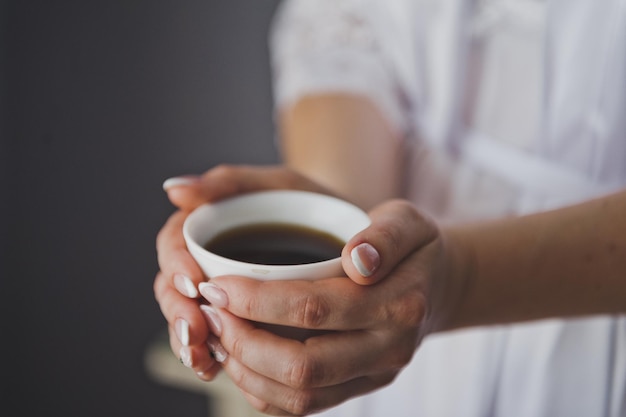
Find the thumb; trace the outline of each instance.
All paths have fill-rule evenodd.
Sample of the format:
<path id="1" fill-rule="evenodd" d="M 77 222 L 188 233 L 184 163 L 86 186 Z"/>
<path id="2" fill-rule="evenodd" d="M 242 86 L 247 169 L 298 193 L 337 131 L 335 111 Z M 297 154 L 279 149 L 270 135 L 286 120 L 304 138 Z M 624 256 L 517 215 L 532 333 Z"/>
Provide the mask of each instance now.
<path id="1" fill-rule="evenodd" d="M 386 277 L 405 258 L 410 254 L 420 249 L 435 239 L 438 235 L 438 230 L 432 221 L 416 209 L 411 203 L 401 200 L 393 200 L 376 207 L 370 212 L 371 224 L 348 241 L 342 252 L 342 265 L 349 278 L 360 285 L 371 285 Z"/>

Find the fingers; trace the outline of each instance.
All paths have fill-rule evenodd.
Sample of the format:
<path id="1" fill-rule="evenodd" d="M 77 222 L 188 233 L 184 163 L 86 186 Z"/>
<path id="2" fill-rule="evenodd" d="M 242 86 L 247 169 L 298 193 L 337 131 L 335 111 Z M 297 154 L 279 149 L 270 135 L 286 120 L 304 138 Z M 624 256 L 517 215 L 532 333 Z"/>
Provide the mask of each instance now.
<path id="1" fill-rule="evenodd" d="M 171 349 L 184 365 L 194 370 L 200 379 L 208 381 L 212 380 L 219 372 L 221 368 L 212 355 L 206 341 L 212 337 L 209 332 L 213 325 L 211 320 L 198 305 L 198 301 L 183 296 L 172 287 L 171 283 L 167 282 L 163 273 L 159 273 L 155 280 L 155 293 L 162 311 L 168 323 L 168 328 Z"/>
<path id="2" fill-rule="evenodd" d="M 245 393 L 253 406 L 263 412 L 278 415 L 301 415 L 326 408 L 385 385 L 410 361 L 421 338 L 417 321 L 413 322 L 413 328 L 403 327 L 405 323 L 398 322 L 372 330 L 355 328 L 347 331 L 330 331 L 310 337 L 302 342 L 278 336 L 253 322 L 239 318 L 224 308 L 212 308 L 218 317 L 221 333 L 220 342 L 211 344 L 211 348 L 227 373 Z M 272 292 L 255 291 L 262 287 L 246 287 L 246 283 L 254 285 L 256 281 L 235 277 L 216 278 L 221 287 L 227 282 L 241 281 L 235 286 L 242 292 L 257 293 L 259 300 Z M 345 283 L 359 291 L 362 296 L 366 292 L 374 293 L 379 286 L 373 287 L 359 286 L 345 278 L 336 278 L 337 283 Z M 227 305 L 229 309 L 233 309 L 239 298 L 236 291 L 229 291 Z M 413 311 L 401 299 L 399 311 Z M 350 306 L 353 298 L 343 299 L 344 306 Z M 313 287 L 299 287 L 305 292 Z M 292 298 L 287 294 L 282 303 Z M 416 316 L 421 314 L 418 305 Z M 355 314 L 353 321 L 358 324 Z M 374 311 L 380 309 L 372 305 Z M 288 284 L 301 282 L 283 282 Z M 360 308 L 362 313 L 367 309 Z M 393 280 L 385 280 L 385 284 Z M 387 320 L 383 314 L 383 322 Z"/>
<path id="3" fill-rule="evenodd" d="M 188 298 L 179 293 L 163 273 L 159 273 L 155 279 L 154 287 L 155 297 L 172 333 L 175 334 L 181 345 L 189 346 L 203 343 L 206 339 L 209 333 L 206 321 L 198 306 L 198 300 Z"/>
<path id="4" fill-rule="evenodd" d="M 259 281 L 236 277 L 218 277 L 202 287 L 202 295 L 213 304 L 201 310 L 194 291 L 205 278 L 187 251 L 181 231 L 187 211 L 203 203 L 250 191 L 285 188 L 323 191 L 302 177 L 281 168 L 261 168 L 220 166 L 199 177 L 171 182 L 165 187 L 172 202 L 185 210 L 172 215 L 157 238 L 158 260 L 162 270 L 155 281 L 155 295 L 169 324 L 172 348 L 186 364 L 210 380 L 222 366 L 255 407 L 262 411 L 280 415 L 300 415 L 325 408 L 387 384 L 411 358 L 421 336 L 419 330 L 425 310 L 424 288 L 420 263 L 405 261 L 418 258 L 414 254 L 438 237 L 438 232 L 432 223 L 407 203 L 396 201 L 382 205 L 371 212 L 372 224 L 348 242 L 342 255 L 343 266 L 350 279 L 344 277 L 315 281 Z M 329 330 L 302 341 L 282 338 L 245 319 L 311 329 Z M 359 284 L 379 284 L 375 286 L 354 285 Z"/>
<path id="5" fill-rule="evenodd" d="M 170 178 L 164 182 L 163 187 L 173 204 L 185 211 L 190 211 L 202 204 L 240 194 L 255 191 L 277 189 L 288 189 L 303 190 L 330 194 L 329 190 L 318 185 L 289 169 L 279 166 L 260 167 L 256 166 L 242 166 L 220 165 L 208 171 L 201 176 L 186 176 Z"/>
<path id="6" fill-rule="evenodd" d="M 362 330 L 327 332 L 308 338 L 303 342 L 278 336 L 246 320 L 242 320 L 223 309 L 216 309 L 223 324 L 222 334 L 220 338 L 221 344 L 229 358 L 233 357 L 254 371 L 276 381 L 295 388 L 310 388 L 335 385 L 362 376 L 382 372 L 391 368 L 398 369 L 409 361 L 413 354 L 417 341 L 417 331 L 398 331 L 385 329 L 376 331 Z M 383 358 L 379 352 L 386 352 Z"/>
<path id="7" fill-rule="evenodd" d="M 182 230 L 183 224 L 187 215 L 184 211 L 177 211 L 169 217 L 162 229 L 159 232 L 156 243 L 157 247 L 157 258 L 159 266 L 164 275 L 171 279 L 171 285 L 177 289 L 181 294 L 191 298 L 198 298 L 197 285 L 205 280 L 203 273 L 187 249 Z"/>
<path id="8" fill-rule="evenodd" d="M 203 176 L 188 176 L 172 178 L 165 181 L 163 187 L 173 203 L 182 209 L 171 216 L 159 233 L 157 240 L 158 261 L 161 271 L 155 278 L 154 287 L 155 296 L 163 314 L 168 322 L 172 349 L 186 365 L 201 373 L 201 378 L 212 378 L 217 368 L 205 343 L 210 337 L 210 330 L 219 335 L 220 330 L 215 323 L 215 316 L 210 309 L 199 309 L 197 286 L 205 279 L 200 269 L 187 250 L 182 233 L 182 226 L 188 212 L 201 204 L 242 193 L 266 189 L 299 189 L 320 192 L 327 192 L 300 175 L 281 167 L 252 167 L 223 165 L 208 171 Z"/>
<path id="9" fill-rule="evenodd" d="M 342 264 L 346 273 L 354 282 L 364 285 L 374 284 L 388 275 L 406 257 L 431 242 L 438 236 L 438 232 L 433 222 L 420 213 L 408 202 L 397 200 L 380 205 L 369 213 L 372 221 L 370 226 L 353 237 L 345 246 L 342 253 Z"/>
<path id="10" fill-rule="evenodd" d="M 165 180 L 163 184 L 163 190 L 167 193 L 170 200 L 175 206 L 185 211 L 190 211 L 194 208 L 206 202 L 202 196 L 202 177 L 195 175 L 183 175 L 185 176 L 172 177 Z"/>
<path id="11" fill-rule="evenodd" d="M 224 323 L 224 330 L 220 342 L 228 355 L 223 362 L 224 368 L 236 385 L 249 395 L 250 402 L 263 412 L 279 415 L 300 415 L 335 405 L 353 396 L 363 394 L 388 383 L 404 363 L 398 363 L 398 357 L 408 357 L 398 350 L 394 350 L 394 346 L 407 345 L 401 341 L 366 331 L 331 333 L 310 338 L 303 343 L 294 340 L 284 339 L 264 330 L 260 330 L 250 322 L 236 318 L 223 309 L 218 312 Z M 380 351 L 386 351 L 385 358 L 380 357 Z"/>
<path id="12" fill-rule="evenodd" d="M 303 328 L 335 330 L 374 329 L 397 326 L 412 327 L 419 324 L 425 315 L 428 287 L 428 271 L 430 267 L 429 251 L 421 250 L 439 236 L 435 226 L 421 215 L 409 204 L 395 201 L 381 206 L 372 212 L 372 225 L 354 237 L 346 246 L 343 254 L 344 268 L 352 280 L 337 278 L 313 281 L 258 281 L 245 279 L 241 277 L 219 277 L 211 281 L 212 292 L 203 295 L 211 302 L 226 306 L 233 314 L 246 319 Z M 348 253 L 359 248 L 364 242 L 376 249 L 381 261 L 369 277 L 361 275 Z M 376 291 L 369 291 L 362 286 L 353 285 L 355 281 L 360 284 L 368 284 L 380 281 L 383 277 L 387 277 L 377 285 Z M 223 290 L 220 298 L 215 295 L 218 289 Z"/>
<path id="13" fill-rule="evenodd" d="M 384 303 L 384 299 L 392 295 L 383 291 L 374 293 L 361 286 L 355 285 L 352 281 L 342 277 L 311 281 L 304 280 L 282 281 L 263 281 L 234 276 L 221 276 L 213 279 L 200 287 L 203 296 L 212 304 L 227 308 L 230 312 L 239 317 L 259 322 L 276 324 L 307 329 L 330 330 L 344 330 L 363 329 L 389 326 L 382 314 L 376 312 L 374 306 Z"/>
<path id="14" fill-rule="evenodd" d="M 198 284 L 204 281 L 204 277 L 200 269 L 186 249 L 181 229 L 186 215 L 180 211 L 175 213 L 169 218 L 157 237 L 157 245 L 158 261 L 161 271 L 156 277 L 154 285 L 155 297 L 168 324 L 173 328 L 184 345 L 192 345 L 204 342 L 209 334 L 205 319 L 198 307 Z"/>
<path id="15" fill-rule="evenodd" d="M 229 376 L 241 390 L 248 401 L 253 407 L 265 414 L 281 416 L 301 416 L 321 411 L 341 403 L 352 397 L 365 394 L 388 384 L 394 379 L 396 372 L 391 372 L 369 377 L 363 377 L 330 387 L 325 387 L 310 389 L 297 389 L 284 385 L 251 371 L 234 359 L 228 359 L 225 369 Z"/>
<path id="16" fill-rule="evenodd" d="M 181 363 L 187 367 L 192 369 L 200 379 L 207 381 L 213 380 L 221 370 L 220 364 L 214 360 L 208 347 L 206 344 L 202 344 L 193 346 L 186 346 L 182 345 L 176 336 L 174 330 L 170 328 L 170 345 L 172 350 L 179 359 Z"/>

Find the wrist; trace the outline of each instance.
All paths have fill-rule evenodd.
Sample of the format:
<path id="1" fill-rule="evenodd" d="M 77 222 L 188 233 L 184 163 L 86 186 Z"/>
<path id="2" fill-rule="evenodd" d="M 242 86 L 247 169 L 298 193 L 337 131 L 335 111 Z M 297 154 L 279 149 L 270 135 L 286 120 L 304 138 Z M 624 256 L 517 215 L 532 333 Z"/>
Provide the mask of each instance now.
<path id="1" fill-rule="evenodd" d="M 460 229 L 446 228 L 441 231 L 442 253 L 442 272 L 439 277 L 439 308 L 435 313 L 437 317 L 433 320 L 431 332 L 435 332 L 451 330 L 469 325 L 468 316 L 463 307 L 466 303 L 477 276 L 477 264 L 474 250 L 470 241 Z"/>

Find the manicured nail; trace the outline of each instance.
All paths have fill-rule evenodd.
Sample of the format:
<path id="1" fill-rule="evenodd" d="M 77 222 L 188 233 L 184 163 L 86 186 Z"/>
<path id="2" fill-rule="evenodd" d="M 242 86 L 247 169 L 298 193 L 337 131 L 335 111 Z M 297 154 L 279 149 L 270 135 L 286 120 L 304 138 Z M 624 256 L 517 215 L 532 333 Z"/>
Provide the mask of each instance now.
<path id="1" fill-rule="evenodd" d="M 191 355 L 191 351 L 189 347 L 187 346 L 182 346 L 179 352 L 180 357 L 181 361 L 186 367 L 191 368 L 192 368 L 193 365 Z"/>
<path id="2" fill-rule="evenodd" d="M 222 325 L 221 320 L 217 312 L 213 307 L 208 305 L 202 304 L 200 308 L 208 322 L 213 332 L 217 337 L 221 336 L 222 330 Z"/>
<path id="3" fill-rule="evenodd" d="M 200 176 L 194 176 L 191 175 L 187 176 L 182 176 L 169 178 L 164 181 L 163 186 L 164 191 L 168 191 L 170 188 L 178 186 L 187 186 L 197 184 L 200 180 Z"/>
<path id="4" fill-rule="evenodd" d="M 198 296 L 198 292 L 190 278 L 182 274 L 174 274 L 174 284 L 177 290 L 183 295 L 190 298 L 195 298 Z"/>
<path id="5" fill-rule="evenodd" d="M 178 318 L 175 323 L 175 328 L 177 336 L 182 345 L 189 346 L 189 325 L 187 321 L 181 318 Z"/>
<path id="6" fill-rule="evenodd" d="M 196 375 L 201 379 L 204 381 L 210 381 L 214 379 L 215 377 L 214 373 L 212 370 L 214 364 L 211 364 L 207 369 L 200 371 L 196 371 Z"/>
<path id="7" fill-rule="evenodd" d="M 220 288 L 214 284 L 209 282 L 203 282 L 198 285 L 199 292 L 213 305 L 217 307 L 226 307 L 228 304 L 228 298 L 226 293 Z"/>
<path id="8" fill-rule="evenodd" d="M 210 350 L 211 355 L 215 360 L 215 361 L 219 363 L 223 363 L 227 358 L 228 354 L 217 338 L 210 334 L 207 340 L 207 344 Z"/>
<path id="9" fill-rule="evenodd" d="M 202 371 L 199 371 L 195 373 L 198 377 L 199 378 L 206 381 L 210 380 L 209 377 L 209 376 L 206 372 Z"/>
<path id="10" fill-rule="evenodd" d="M 352 249 L 351 253 L 351 257 L 353 264 L 357 270 L 362 276 L 367 277 L 372 275 L 380 265 L 380 256 L 376 249 L 368 243 L 362 243 Z"/>

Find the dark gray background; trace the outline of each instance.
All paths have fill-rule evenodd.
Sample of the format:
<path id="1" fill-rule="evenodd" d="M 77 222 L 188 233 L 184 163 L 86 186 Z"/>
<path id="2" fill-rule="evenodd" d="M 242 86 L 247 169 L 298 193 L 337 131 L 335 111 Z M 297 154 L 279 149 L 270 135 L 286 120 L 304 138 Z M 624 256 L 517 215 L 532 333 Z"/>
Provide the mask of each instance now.
<path id="1" fill-rule="evenodd" d="M 9 416 L 206 416 L 205 398 L 153 384 L 143 369 L 144 348 L 165 325 L 152 294 L 152 282 L 157 269 L 154 241 L 158 229 L 173 210 L 160 186 L 165 178 L 186 173 L 199 173 L 219 163 L 271 163 L 276 161 L 266 31 L 278 0 L 133 0 L 97 1 L 7 0 L 0 4 L 2 85 L 0 164 L 2 267 L 2 408 L 9 406 Z"/>

